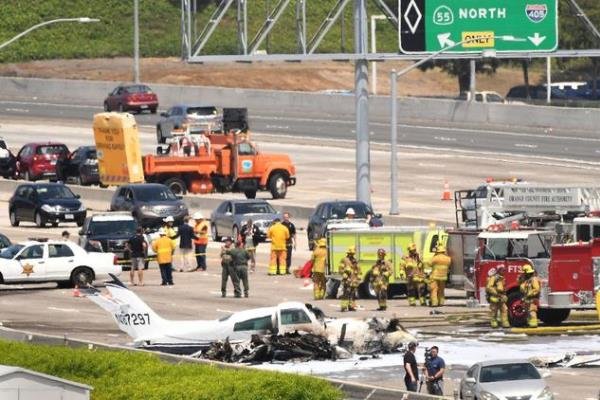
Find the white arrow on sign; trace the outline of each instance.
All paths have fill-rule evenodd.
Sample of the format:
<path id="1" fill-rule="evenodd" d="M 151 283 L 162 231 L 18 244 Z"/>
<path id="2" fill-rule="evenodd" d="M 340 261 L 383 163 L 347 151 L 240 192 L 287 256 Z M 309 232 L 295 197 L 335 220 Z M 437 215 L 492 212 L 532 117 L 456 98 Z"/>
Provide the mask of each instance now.
<path id="1" fill-rule="evenodd" d="M 450 47 L 455 45 L 455 42 L 450 39 L 451 33 L 442 33 L 437 35 L 437 38 L 439 42 L 441 48 Z"/>
<path id="2" fill-rule="evenodd" d="M 528 36 L 528 39 L 537 47 L 547 38 L 544 36 L 539 36 L 541 35 L 537 32 L 533 35 L 535 36 Z"/>

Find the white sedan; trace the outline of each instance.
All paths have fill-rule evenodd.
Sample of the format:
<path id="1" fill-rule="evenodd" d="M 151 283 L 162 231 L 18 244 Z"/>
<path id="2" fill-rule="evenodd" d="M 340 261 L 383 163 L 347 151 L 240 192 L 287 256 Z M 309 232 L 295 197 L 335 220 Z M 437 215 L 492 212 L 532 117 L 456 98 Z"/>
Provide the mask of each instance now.
<path id="1" fill-rule="evenodd" d="M 7 284 L 17 283 L 15 284 L 49 282 L 56 282 L 61 286 L 85 286 L 95 280 L 109 279 L 109 273 L 119 275 L 122 269 L 113 253 L 89 253 L 75 243 L 69 241 L 49 240 L 47 241 L 28 241 L 12 245 L 0 251 L 0 283 Z"/>

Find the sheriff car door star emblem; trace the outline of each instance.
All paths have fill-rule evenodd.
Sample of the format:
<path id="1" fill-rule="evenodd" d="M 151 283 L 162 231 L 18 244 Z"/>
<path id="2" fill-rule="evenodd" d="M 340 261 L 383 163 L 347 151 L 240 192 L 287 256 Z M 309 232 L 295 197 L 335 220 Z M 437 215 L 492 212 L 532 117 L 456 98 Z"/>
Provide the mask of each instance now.
<path id="1" fill-rule="evenodd" d="M 21 274 L 25 274 L 29 277 L 30 274 L 34 273 L 34 269 L 33 271 L 34 266 L 32 264 L 26 263 L 28 264 L 22 265 L 22 268 L 23 270 Z"/>

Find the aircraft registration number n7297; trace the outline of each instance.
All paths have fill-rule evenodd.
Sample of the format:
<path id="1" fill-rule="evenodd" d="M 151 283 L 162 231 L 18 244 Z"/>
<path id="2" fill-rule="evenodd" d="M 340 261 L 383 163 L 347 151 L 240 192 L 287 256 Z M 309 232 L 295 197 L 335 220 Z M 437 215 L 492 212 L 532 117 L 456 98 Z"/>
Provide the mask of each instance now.
<path id="1" fill-rule="evenodd" d="M 122 313 L 120 314 L 114 314 L 115 317 L 120 324 L 125 325 L 150 325 L 150 317 L 148 313 Z"/>

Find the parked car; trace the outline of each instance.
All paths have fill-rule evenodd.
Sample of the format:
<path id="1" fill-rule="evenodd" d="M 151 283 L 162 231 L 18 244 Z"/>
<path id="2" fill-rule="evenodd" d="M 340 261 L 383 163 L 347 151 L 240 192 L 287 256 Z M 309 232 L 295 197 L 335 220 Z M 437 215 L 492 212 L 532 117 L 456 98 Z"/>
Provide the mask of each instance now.
<path id="1" fill-rule="evenodd" d="M 156 126 L 157 142 L 161 144 L 165 143 L 167 139 L 173 137 L 173 130 L 179 131 L 181 135 L 187 133 L 192 134 L 207 131 L 222 131 L 223 117 L 214 106 L 192 105 L 182 105 L 172 106 L 167 112 L 161 113 L 161 118 Z"/>
<path id="2" fill-rule="evenodd" d="M 117 111 L 122 112 L 133 111 L 140 112 L 148 110 L 153 114 L 155 114 L 159 105 L 157 95 L 148 86 L 141 84 L 135 84 L 131 85 L 118 85 L 113 91 L 109 93 L 107 97 L 104 101 L 104 111 Z"/>
<path id="3" fill-rule="evenodd" d="M 477 363 L 470 367 L 460 382 L 460 399 L 471 399 L 521 399 L 554 400 L 554 395 L 534 365 L 526 360 L 492 360 Z"/>
<path id="4" fill-rule="evenodd" d="M 5 235 L 1 233 L 0 234 L 0 250 L 10 246 L 12 243 L 9 238 Z"/>
<path id="5" fill-rule="evenodd" d="M 67 183 L 74 183 L 80 185 L 84 185 L 99 184 L 98 162 L 95 146 L 80 146 L 65 158 L 57 160 L 56 169 L 56 178 Z"/>
<path id="6" fill-rule="evenodd" d="M 211 222 L 211 231 L 213 240 L 220 241 L 223 236 L 230 236 L 236 239 L 241 228 L 246 222 L 250 218 L 260 231 L 260 240 L 265 241 L 267 236 L 267 232 L 272 222 L 276 218 L 282 218 L 281 214 L 273 208 L 273 206 L 264 200 L 232 200 L 222 202 L 212 213 L 210 218 Z"/>
<path id="7" fill-rule="evenodd" d="M 16 164 L 17 174 L 24 179 L 30 181 L 34 181 L 43 178 L 56 178 L 56 166 L 58 159 L 65 158 L 69 155 L 69 150 L 65 144 L 55 142 L 37 143 L 29 143 L 23 146 L 19 151 L 16 158 Z"/>
<path id="8" fill-rule="evenodd" d="M 126 249 L 126 242 L 134 235 L 138 225 L 136 221 L 129 212 L 105 212 L 92 215 L 87 217 L 79 233 L 79 245 L 89 252 L 111 252 L 115 254 L 120 262 L 129 258 Z"/>
<path id="9" fill-rule="evenodd" d="M 0 138 L 0 176 L 6 179 L 15 177 L 16 167 L 16 158 L 10 150 L 6 144 L 5 140 L 2 138 Z"/>
<path id="10" fill-rule="evenodd" d="M 145 183 L 143 184 L 131 184 L 120 186 L 115 192 L 111 200 L 110 211 L 129 211 L 142 227 L 154 227 L 162 224 L 162 220 L 168 216 L 172 216 L 175 220 L 175 224 L 181 224 L 183 220 L 184 216 L 188 214 L 188 208 L 182 200 L 181 196 L 176 196 L 166 185 L 151 183 Z"/>
<path id="11" fill-rule="evenodd" d="M 57 226 L 61 222 L 75 222 L 78 226 L 82 226 L 87 213 L 86 209 L 79 199 L 79 195 L 75 195 L 68 187 L 61 183 L 27 183 L 18 186 L 9 201 L 9 218 L 12 226 L 17 226 L 23 221 L 29 221 L 34 222 L 39 227 L 44 227 L 48 223 Z"/>
<path id="12" fill-rule="evenodd" d="M 357 228 L 369 228 L 367 221 L 367 214 L 370 213 L 377 218 L 381 218 L 381 214 L 374 214 L 370 206 L 360 201 L 329 201 L 318 204 L 313 213 L 309 219 L 307 230 L 309 248 L 312 250 L 315 240 L 325 236 L 330 229 L 337 229 L 344 228 L 348 229 Z M 353 219 L 345 219 L 349 209 L 354 210 L 354 215 Z"/>
<path id="13" fill-rule="evenodd" d="M 0 251 L 0 284 L 22 283 L 58 282 L 60 286 L 84 286 L 96 280 L 110 279 L 109 274 L 119 275 L 123 269 L 116 263 L 116 258 L 113 253 L 96 254 L 92 257 L 83 249 L 75 243 L 67 241 L 48 240 L 50 241 L 28 241 L 12 245 Z"/>

